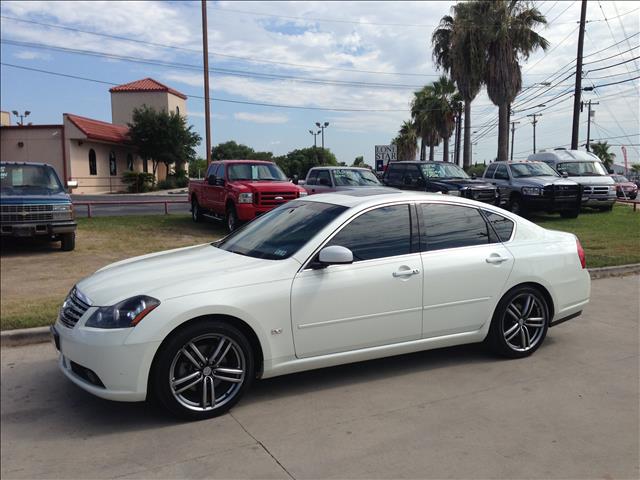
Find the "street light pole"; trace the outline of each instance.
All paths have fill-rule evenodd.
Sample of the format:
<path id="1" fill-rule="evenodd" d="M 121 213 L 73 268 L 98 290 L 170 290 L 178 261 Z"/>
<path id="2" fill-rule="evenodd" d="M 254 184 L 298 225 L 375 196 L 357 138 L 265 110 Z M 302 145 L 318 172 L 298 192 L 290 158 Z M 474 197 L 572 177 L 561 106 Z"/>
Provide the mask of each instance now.
<path id="1" fill-rule="evenodd" d="M 314 149 L 317 148 L 317 138 L 316 140 L 317 135 L 321 133 L 321 131 L 319 130 L 316 132 L 312 131 L 314 130 L 309 130 L 309 132 L 314 138 Z"/>
<path id="2" fill-rule="evenodd" d="M 587 135 L 586 148 L 587 152 L 590 152 L 590 127 L 591 123 L 592 113 L 595 114 L 595 111 L 592 110 L 592 105 L 597 105 L 600 103 L 598 102 L 592 102 L 592 100 L 589 100 L 587 104 L 588 106 L 588 120 Z M 581 111 L 583 107 L 585 102 L 581 102 Z"/>
<path id="3" fill-rule="evenodd" d="M 329 126 L 329 122 L 319 123 L 321 122 L 316 122 L 316 126 L 321 129 L 322 148 L 324 151 L 324 129 L 328 127 Z"/>
<path id="4" fill-rule="evenodd" d="M 31 112 L 29 111 L 25 111 L 24 114 L 20 114 L 18 111 L 14 110 L 12 112 L 16 117 L 20 119 L 17 123 L 19 127 L 20 126 L 24 126 L 24 119 L 29 116 Z"/>
<path id="5" fill-rule="evenodd" d="M 533 152 L 535 155 L 536 151 L 536 126 L 538 122 L 537 117 L 542 116 L 542 114 L 540 113 L 533 113 L 535 114 L 531 114 L 527 115 L 527 117 L 531 117 L 533 118 L 532 122 L 533 130 Z"/>

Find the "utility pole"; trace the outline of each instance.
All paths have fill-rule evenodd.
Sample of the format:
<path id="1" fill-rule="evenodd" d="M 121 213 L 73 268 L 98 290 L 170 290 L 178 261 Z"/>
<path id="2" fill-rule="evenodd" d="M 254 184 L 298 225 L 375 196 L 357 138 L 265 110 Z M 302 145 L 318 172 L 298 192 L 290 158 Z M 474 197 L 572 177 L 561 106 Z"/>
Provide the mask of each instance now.
<path id="1" fill-rule="evenodd" d="M 578 150 L 579 132 L 579 124 L 581 100 L 581 92 L 582 88 L 581 83 L 582 78 L 583 52 L 584 38 L 586 18 L 587 0 L 582 0 L 577 53 L 577 57 L 575 79 L 574 99 L 573 120 L 572 129 L 571 150 Z"/>
<path id="2" fill-rule="evenodd" d="M 542 114 L 540 113 L 533 113 L 535 114 L 530 114 L 526 116 L 528 117 L 532 117 L 533 135 L 533 152 L 535 155 L 536 151 L 536 126 L 538 122 L 537 117 L 542 116 Z"/>
<path id="3" fill-rule="evenodd" d="M 202 28 L 203 50 L 204 82 L 205 110 L 205 120 L 206 154 L 207 166 L 211 161 L 212 150 L 211 141 L 210 109 L 209 84 L 209 73 L 208 50 L 208 34 L 207 25 L 208 27 L 207 17 L 206 0 L 202 0 Z"/>
<path id="4" fill-rule="evenodd" d="M 595 114 L 595 111 L 592 110 L 592 105 L 599 105 L 599 102 L 592 102 L 592 100 L 590 100 L 586 103 L 588 106 L 588 122 L 587 133 L 586 148 L 587 152 L 590 152 L 590 129 L 592 114 Z M 580 110 L 582 111 L 585 102 L 581 102 Z"/>
<path id="5" fill-rule="evenodd" d="M 455 148 L 455 161 L 456 165 L 460 166 L 460 162 L 461 140 L 461 128 L 462 112 L 458 111 L 456 118 L 457 118 L 456 129 L 456 134 L 455 139 L 456 143 Z"/>
<path id="6" fill-rule="evenodd" d="M 324 151 L 324 129 L 328 127 L 329 126 L 329 122 L 319 123 L 321 122 L 316 122 L 316 126 L 321 129 L 322 148 Z"/>
<path id="7" fill-rule="evenodd" d="M 515 125 L 521 123 L 519 122 L 518 122 L 515 121 L 511 122 L 512 127 L 511 132 L 511 147 L 510 160 L 513 161 L 514 142 L 515 134 Z"/>

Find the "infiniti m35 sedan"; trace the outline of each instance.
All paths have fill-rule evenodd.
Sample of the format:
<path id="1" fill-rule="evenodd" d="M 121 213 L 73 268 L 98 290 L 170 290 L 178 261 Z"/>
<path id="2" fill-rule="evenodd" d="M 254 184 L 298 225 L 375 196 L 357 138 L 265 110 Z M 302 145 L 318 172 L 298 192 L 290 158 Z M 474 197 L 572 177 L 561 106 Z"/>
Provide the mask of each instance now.
<path id="1" fill-rule="evenodd" d="M 109 265 L 77 283 L 67 296 L 52 331 L 62 372 L 73 382 L 96 396 L 119 401 L 142 401 L 153 397 L 171 412 L 188 420 L 217 416 L 231 408 L 257 378 L 266 378 L 300 371 L 461 344 L 484 342 L 501 355 L 517 358 L 530 355 L 543 343 L 549 327 L 579 315 L 589 300 L 590 280 L 581 243 L 571 234 L 548 230 L 495 206 L 459 197 L 381 189 L 315 195 L 286 203 L 217 242 L 142 256 Z"/>

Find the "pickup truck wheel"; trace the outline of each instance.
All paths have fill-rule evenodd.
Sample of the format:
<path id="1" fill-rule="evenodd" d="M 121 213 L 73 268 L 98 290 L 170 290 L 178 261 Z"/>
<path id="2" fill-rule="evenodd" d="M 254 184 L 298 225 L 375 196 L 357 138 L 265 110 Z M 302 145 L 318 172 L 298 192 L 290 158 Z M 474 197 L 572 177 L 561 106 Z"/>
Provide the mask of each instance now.
<path id="1" fill-rule="evenodd" d="M 227 208 L 226 215 L 226 222 L 227 228 L 229 232 L 233 232 L 235 230 L 239 227 L 239 222 L 235 208 L 232 204 Z"/>
<path id="2" fill-rule="evenodd" d="M 198 222 L 202 220 L 202 212 L 199 206 L 198 200 L 194 198 L 192 201 L 191 211 L 192 215 L 192 219 L 194 222 Z"/>
<path id="3" fill-rule="evenodd" d="M 511 212 L 515 214 L 520 216 L 525 217 L 527 213 L 526 208 L 523 201 L 521 197 L 515 196 L 511 198 L 509 206 Z"/>
<path id="4" fill-rule="evenodd" d="M 180 417 L 190 420 L 199 420 L 214 417 L 224 413 L 234 406 L 249 387 L 255 375 L 255 364 L 253 352 L 248 340 L 241 332 L 229 324 L 215 320 L 210 320 L 193 324 L 179 331 L 165 342 L 158 353 L 152 375 L 152 388 L 156 398 L 167 410 Z"/>
<path id="5" fill-rule="evenodd" d="M 73 251 L 75 248 L 75 232 L 70 232 L 72 233 L 66 233 L 61 235 L 61 250 L 64 251 Z"/>

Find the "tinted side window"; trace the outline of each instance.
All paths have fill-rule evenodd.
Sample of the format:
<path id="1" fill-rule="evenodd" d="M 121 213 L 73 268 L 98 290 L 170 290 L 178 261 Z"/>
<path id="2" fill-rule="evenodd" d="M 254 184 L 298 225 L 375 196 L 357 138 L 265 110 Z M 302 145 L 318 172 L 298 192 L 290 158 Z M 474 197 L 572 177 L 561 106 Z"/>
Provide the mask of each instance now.
<path id="1" fill-rule="evenodd" d="M 208 169 L 207 172 L 206 177 L 208 177 L 212 175 L 215 175 L 216 170 L 219 165 L 220 164 L 215 163 L 211 163 L 213 164 L 210 164 Z"/>
<path id="2" fill-rule="evenodd" d="M 494 178 L 497 179 L 508 180 L 509 178 L 506 165 L 502 164 L 497 167 L 497 169 Z"/>
<path id="3" fill-rule="evenodd" d="M 421 245 L 422 251 L 428 251 L 478 245 L 490 243 L 490 229 L 479 211 L 474 208 L 441 204 L 421 204 L 419 209 L 423 228 L 421 228 Z"/>
<path id="4" fill-rule="evenodd" d="M 388 169 L 386 179 L 387 183 L 397 185 L 401 185 L 403 182 L 403 177 L 405 170 L 405 165 L 402 165 L 390 163 Z"/>
<path id="5" fill-rule="evenodd" d="M 495 231 L 499 238 L 499 241 L 505 242 L 510 239 L 514 228 L 514 222 L 496 213 L 483 210 L 484 213 L 488 221 Z"/>
<path id="6" fill-rule="evenodd" d="M 221 179 L 225 179 L 225 166 L 224 164 L 220 164 L 218 169 L 217 169 L 215 173 L 216 177 Z"/>
<path id="7" fill-rule="evenodd" d="M 376 209 L 365 213 L 354 219 L 347 225 L 330 241 L 328 245 L 340 245 L 350 249 L 353 253 L 354 261 L 368 260 L 411 253 L 411 225 L 409 209 L 409 205 L 395 205 Z"/>
<path id="8" fill-rule="evenodd" d="M 418 166 L 416 165 L 406 165 L 406 169 L 404 173 L 404 183 L 411 186 L 418 186 L 422 180 L 422 176 Z"/>
<path id="9" fill-rule="evenodd" d="M 312 170 L 314 171 L 311 171 L 306 182 L 306 185 L 316 185 L 317 183 L 318 171 L 316 170 Z"/>
<path id="10" fill-rule="evenodd" d="M 493 176 L 497 166 L 496 164 L 490 164 L 484 174 L 484 177 L 487 178 L 493 178 Z"/>
<path id="11" fill-rule="evenodd" d="M 330 174 L 328 170 L 319 170 L 318 173 L 318 177 L 317 184 L 319 185 L 330 186 L 332 185 L 331 178 Z"/>

